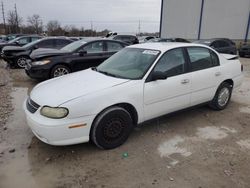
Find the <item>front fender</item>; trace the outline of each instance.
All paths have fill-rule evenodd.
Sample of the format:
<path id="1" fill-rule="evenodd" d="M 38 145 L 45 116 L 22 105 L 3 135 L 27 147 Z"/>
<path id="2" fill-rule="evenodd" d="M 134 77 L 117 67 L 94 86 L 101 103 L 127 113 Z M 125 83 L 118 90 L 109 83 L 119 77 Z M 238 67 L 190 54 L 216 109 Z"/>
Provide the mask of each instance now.
<path id="1" fill-rule="evenodd" d="M 76 118 L 86 116 L 96 115 L 105 109 L 116 104 L 123 103 L 127 103 L 132 105 L 136 109 L 138 116 L 138 123 L 143 122 L 143 85 L 144 81 L 140 80 L 134 80 L 136 81 L 131 81 L 120 85 L 109 88 L 84 96 L 82 96 L 62 104 L 59 106 L 65 107 L 69 109 L 69 113 L 68 118 Z"/>

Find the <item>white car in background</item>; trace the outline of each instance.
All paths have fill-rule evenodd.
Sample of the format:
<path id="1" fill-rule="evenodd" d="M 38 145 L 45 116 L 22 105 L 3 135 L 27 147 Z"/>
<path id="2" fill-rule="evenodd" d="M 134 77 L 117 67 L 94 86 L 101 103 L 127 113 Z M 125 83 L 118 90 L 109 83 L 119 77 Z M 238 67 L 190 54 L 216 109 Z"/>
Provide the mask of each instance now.
<path id="1" fill-rule="evenodd" d="M 181 43 L 145 43 L 127 47 L 111 57 L 96 68 L 89 69 L 50 80 L 40 83 L 31 91 L 30 95 L 25 102 L 24 108 L 26 115 L 28 124 L 36 136 L 44 142 L 53 145 L 67 145 L 87 142 L 91 140 L 99 147 L 105 149 L 109 149 L 117 147 L 125 142 L 134 126 L 145 121 L 176 111 L 203 103 L 208 103 L 213 109 L 220 110 L 224 109 L 230 101 L 232 90 L 240 86 L 243 76 L 242 75 L 243 68 L 239 61 L 237 56 L 220 54 L 209 47 L 197 44 Z"/>

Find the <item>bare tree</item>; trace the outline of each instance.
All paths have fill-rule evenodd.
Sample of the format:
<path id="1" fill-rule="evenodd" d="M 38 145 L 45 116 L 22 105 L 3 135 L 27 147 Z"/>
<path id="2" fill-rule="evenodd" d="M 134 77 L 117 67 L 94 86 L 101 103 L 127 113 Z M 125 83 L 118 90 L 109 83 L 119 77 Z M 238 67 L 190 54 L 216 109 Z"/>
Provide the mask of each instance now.
<path id="1" fill-rule="evenodd" d="M 7 17 L 7 21 L 9 28 L 9 32 L 12 33 L 19 33 L 20 31 L 20 26 L 22 22 L 22 19 L 18 14 L 17 15 L 15 11 L 9 11 Z"/>
<path id="2" fill-rule="evenodd" d="M 34 15 L 28 17 L 27 20 L 28 24 L 33 31 L 33 33 L 40 34 L 38 33 L 42 33 L 43 29 L 43 23 L 40 16 L 38 14 L 34 14 Z"/>
<path id="3" fill-rule="evenodd" d="M 63 35 L 64 35 L 64 32 L 61 27 L 60 23 L 56 20 L 52 20 L 48 22 L 47 25 L 47 31 L 48 35 L 54 36 Z"/>

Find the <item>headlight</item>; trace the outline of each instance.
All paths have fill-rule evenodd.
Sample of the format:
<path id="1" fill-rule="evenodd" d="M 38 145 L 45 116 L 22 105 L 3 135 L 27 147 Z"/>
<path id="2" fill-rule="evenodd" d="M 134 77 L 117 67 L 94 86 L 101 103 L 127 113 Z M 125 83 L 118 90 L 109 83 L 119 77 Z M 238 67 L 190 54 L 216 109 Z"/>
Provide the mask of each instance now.
<path id="1" fill-rule="evenodd" d="M 61 107 L 53 107 L 45 106 L 40 110 L 40 114 L 46 117 L 51 118 L 58 119 L 66 117 L 68 114 L 69 113 L 67 108 Z"/>
<path id="2" fill-rule="evenodd" d="M 41 61 L 37 61 L 32 63 L 32 65 L 43 65 L 47 64 L 51 62 L 50 60 L 45 60 Z"/>

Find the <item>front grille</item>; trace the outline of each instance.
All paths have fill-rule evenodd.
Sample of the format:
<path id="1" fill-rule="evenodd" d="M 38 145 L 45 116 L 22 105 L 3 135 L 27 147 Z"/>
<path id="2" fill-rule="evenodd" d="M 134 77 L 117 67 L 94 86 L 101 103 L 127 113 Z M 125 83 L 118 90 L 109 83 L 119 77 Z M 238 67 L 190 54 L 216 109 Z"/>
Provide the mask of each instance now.
<path id="1" fill-rule="evenodd" d="M 27 110 L 32 113 L 35 113 L 40 106 L 41 105 L 39 105 L 29 98 L 28 97 L 26 104 Z"/>

